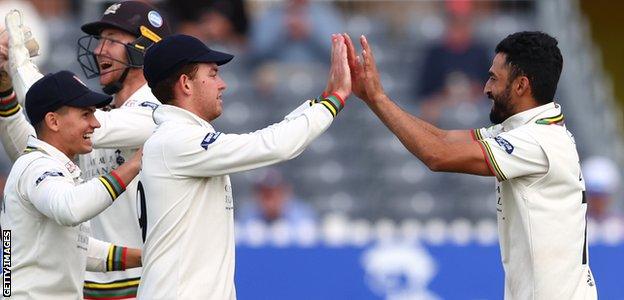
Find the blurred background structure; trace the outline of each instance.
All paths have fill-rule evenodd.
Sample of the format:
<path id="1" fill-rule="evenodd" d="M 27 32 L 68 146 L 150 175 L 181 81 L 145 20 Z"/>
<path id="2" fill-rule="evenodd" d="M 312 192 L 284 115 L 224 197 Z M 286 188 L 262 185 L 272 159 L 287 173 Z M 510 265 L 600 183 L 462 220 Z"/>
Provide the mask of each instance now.
<path id="1" fill-rule="evenodd" d="M 624 205 L 620 171 L 624 161 L 624 141 L 621 105 L 624 101 L 624 43 L 621 37 L 623 3 L 611 1 L 553 0 L 543 1 L 515 0 L 325 1 L 303 0 L 154 0 L 149 2 L 161 8 L 173 24 L 175 31 L 196 36 L 213 48 L 236 54 L 235 59 L 220 72 L 228 86 L 224 99 L 224 114 L 214 123 L 217 130 L 230 133 L 249 132 L 278 121 L 305 99 L 316 97 L 324 88 L 329 67 L 330 32 L 347 32 L 355 39 L 364 33 L 374 48 L 386 92 L 405 109 L 445 129 L 485 127 L 489 125 L 490 103 L 482 93 L 496 43 L 515 31 L 540 30 L 557 37 L 564 59 L 564 66 L 555 101 L 562 104 L 568 128 L 575 136 L 588 185 L 590 216 L 590 239 L 597 245 L 616 245 L 624 240 L 621 213 Z M 244 276 L 254 273 L 247 266 L 266 268 L 275 266 L 256 265 L 252 258 L 269 259 L 275 254 L 252 250 L 263 245 L 316 245 L 321 238 L 329 245 L 350 245 L 356 248 L 371 242 L 397 236 L 410 241 L 418 240 L 428 245 L 482 245 L 486 250 L 473 252 L 486 255 L 489 264 L 497 265 L 494 178 L 431 172 L 405 149 L 360 100 L 352 96 L 332 126 L 297 159 L 275 166 L 279 180 L 264 177 L 262 169 L 232 175 L 237 210 L 239 251 L 239 287 L 254 284 Z M 17 6 L 22 10 L 43 50 L 38 62 L 43 73 L 66 69 L 82 75 L 76 59 L 76 41 L 81 35 L 79 24 L 95 19 L 114 1 L 96 0 L 0 0 L 0 13 Z M 401 268 L 379 271 L 375 262 L 379 254 L 370 254 L 359 268 L 367 277 L 367 284 L 377 297 L 413 299 L 435 299 L 436 295 L 423 290 L 422 285 L 435 270 L 431 265 L 427 274 L 396 274 Z M 288 217 L 282 222 L 250 212 L 259 209 L 258 194 L 270 195 L 277 184 L 287 186 L 287 193 L 309 212 L 311 226 L 288 226 Z M 451 259 L 433 246 L 433 258 L 421 252 L 402 252 L 406 260 L 426 264 L 430 260 Z M 466 293 L 457 285 L 456 294 L 482 299 L 502 298 L 502 278 L 492 294 Z M 4 158 L 0 170 L 7 174 L 11 165 Z M 86 81 L 92 88 L 99 90 L 96 80 Z M 502 276 L 499 269 L 483 276 Z M 387 287 L 392 278 L 403 283 Z M 609 253 L 609 247 L 589 254 Z M 360 299 L 369 299 L 359 294 L 344 294 Z M 595 271 L 600 291 L 602 277 Z M 288 201 L 276 201 L 274 205 L 293 203 Z M 435 290 L 437 284 L 434 278 L 430 286 Z M 403 281 L 391 276 L 408 276 Z M 623 287 L 617 295 L 624 297 Z"/>

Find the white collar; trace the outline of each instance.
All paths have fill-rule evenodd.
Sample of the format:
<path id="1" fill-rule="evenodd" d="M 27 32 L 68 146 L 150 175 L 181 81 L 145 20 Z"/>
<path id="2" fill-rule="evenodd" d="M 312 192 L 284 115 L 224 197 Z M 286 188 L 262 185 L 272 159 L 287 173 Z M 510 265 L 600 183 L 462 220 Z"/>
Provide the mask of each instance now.
<path id="1" fill-rule="evenodd" d="M 526 110 L 516 114 L 506 119 L 502 124 L 504 131 L 508 131 L 517 128 L 530 122 L 535 120 L 536 122 L 538 119 L 553 118 L 559 116 L 561 113 L 561 106 L 554 102 L 549 102 L 549 103 Z"/>
<path id="2" fill-rule="evenodd" d="M 69 158 L 62 152 L 53 146 L 31 135 L 28 137 L 27 146 L 27 151 L 41 151 L 62 163 L 67 170 L 72 176 L 75 179 L 79 178 L 81 174 L 80 168 Z"/>
<path id="3" fill-rule="evenodd" d="M 154 122 L 158 125 L 162 124 L 162 123 L 171 121 L 174 122 L 194 125 L 198 125 L 209 129 L 214 132 L 213 126 L 193 113 L 187 110 L 180 108 L 176 106 L 163 104 L 164 105 L 160 105 L 154 110 L 153 115 Z"/>
<path id="4" fill-rule="evenodd" d="M 157 104 L 161 104 L 154 95 L 149 87 L 147 83 L 143 85 L 132 94 L 128 98 L 120 107 L 133 107 L 138 105 L 143 102 L 148 101 L 153 102 Z"/>

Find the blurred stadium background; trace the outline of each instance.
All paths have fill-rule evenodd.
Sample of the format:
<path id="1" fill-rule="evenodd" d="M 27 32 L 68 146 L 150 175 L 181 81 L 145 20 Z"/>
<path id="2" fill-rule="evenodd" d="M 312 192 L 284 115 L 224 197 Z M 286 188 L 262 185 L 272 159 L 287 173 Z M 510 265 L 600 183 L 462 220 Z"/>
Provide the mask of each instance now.
<path id="1" fill-rule="evenodd" d="M 149 1 L 164 12 L 178 32 L 196 35 L 211 47 L 236 54 L 235 60 L 220 70 L 228 86 L 224 99 L 224 114 L 214 123 L 217 130 L 230 133 L 246 133 L 278 121 L 302 101 L 316 96 L 323 90 L 328 70 L 329 32 L 349 32 L 353 38 L 365 34 L 373 46 L 387 93 L 405 109 L 446 129 L 488 126 L 489 101 L 480 94 L 496 43 L 512 32 L 539 29 L 557 37 L 565 60 L 556 100 L 564 106 L 568 128 L 574 133 L 582 162 L 591 161 L 583 171 L 596 195 L 595 209 L 589 217 L 590 259 L 602 299 L 624 299 L 624 288 L 617 279 L 624 256 L 622 205 L 622 192 L 619 173 L 624 159 L 621 106 L 624 100 L 624 43 L 621 37 L 623 3 L 612 1 L 551 0 L 529 1 L 363 1 L 157 0 Z M 264 169 L 232 175 L 237 211 L 237 287 L 240 299 L 502 299 L 503 275 L 498 252 L 493 178 L 432 172 L 411 155 L 358 98 L 353 97 L 331 127 L 297 159 L 277 165 L 268 175 Z M 2 16 L 11 8 L 21 8 L 42 49 L 38 62 L 43 73 L 67 69 L 84 76 L 76 60 L 76 40 L 81 36 L 80 25 L 98 17 L 112 1 L 90 0 L 0 0 Z M 285 185 L 284 200 L 272 200 L 271 188 Z M 262 205 L 273 205 L 276 216 L 263 216 Z M 6 176 L 11 166 L 5 155 L 1 167 Z M 86 81 L 94 90 L 99 90 L 97 80 Z"/>

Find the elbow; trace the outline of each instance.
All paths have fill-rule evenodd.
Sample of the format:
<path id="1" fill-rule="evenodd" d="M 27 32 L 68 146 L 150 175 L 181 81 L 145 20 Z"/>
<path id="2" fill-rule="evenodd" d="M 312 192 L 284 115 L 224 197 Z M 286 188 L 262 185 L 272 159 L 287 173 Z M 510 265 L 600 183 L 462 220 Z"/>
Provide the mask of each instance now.
<path id="1" fill-rule="evenodd" d="M 294 158 L 300 154 L 303 150 L 304 147 L 301 145 L 294 145 L 287 144 L 276 147 L 274 152 L 275 158 L 279 161 L 286 161 Z"/>
<path id="2" fill-rule="evenodd" d="M 289 160 L 297 156 L 296 150 L 295 152 L 294 149 L 290 149 L 285 147 L 284 148 L 280 148 L 275 151 L 275 158 L 279 161 L 284 161 Z"/>
<path id="3" fill-rule="evenodd" d="M 445 170 L 444 167 L 444 161 L 443 156 L 434 154 L 427 157 L 423 159 L 423 162 L 431 171 L 436 172 L 441 172 Z"/>
<path id="4" fill-rule="evenodd" d="M 59 225 L 73 227 L 78 225 L 84 222 L 86 220 L 82 220 L 71 214 L 69 214 L 65 216 L 61 216 L 56 220 Z"/>

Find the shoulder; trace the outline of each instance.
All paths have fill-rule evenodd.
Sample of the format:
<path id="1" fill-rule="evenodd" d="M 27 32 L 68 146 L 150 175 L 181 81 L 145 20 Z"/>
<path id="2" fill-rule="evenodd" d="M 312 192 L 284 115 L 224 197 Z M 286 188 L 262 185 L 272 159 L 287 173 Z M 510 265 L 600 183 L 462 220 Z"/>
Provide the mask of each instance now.
<path id="1" fill-rule="evenodd" d="M 47 177 L 67 177 L 62 163 L 47 155 L 38 151 L 35 151 L 22 155 L 15 163 L 14 167 L 18 173 L 21 169 L 21 175 L 20 177 L 34 180 L 33 184 L 37 185 Z"/>
<path id="2" fill-rule="evenodd" d="M 180 123 L 173 121 L 166 121 L 159 125 L 149 139 L 152 145 L 158 144 L 167 149 L 177 149 L 188 148 L 189 145 L 195 145 L 200 147 L 205 138 L 211 139 L 210 138 L 216 139 L 221 134 L 218 132 L 211 131 L 204 127 Z"/>
<path id="3" fill-rule="evenodd" d="M 128 107 L 145 107 L 149 108 L 153 110 L 161 104 L 161 103 L 153 94 L 147 84 L 140 88 L 123 104 L 121 108 Z"/>

